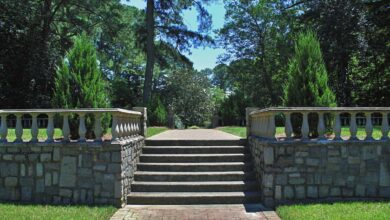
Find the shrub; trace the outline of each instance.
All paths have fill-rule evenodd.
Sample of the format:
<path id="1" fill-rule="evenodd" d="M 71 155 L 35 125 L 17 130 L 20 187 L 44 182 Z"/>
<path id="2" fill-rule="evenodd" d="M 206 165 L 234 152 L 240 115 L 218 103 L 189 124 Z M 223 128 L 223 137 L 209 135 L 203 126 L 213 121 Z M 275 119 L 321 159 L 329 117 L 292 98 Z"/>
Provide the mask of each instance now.
<path id="1" fill-rule="evenodd" d="M 283 99 L 284 105 L 290 107 L 297 106 L 301 107 L 310 106 L 336 106 L 336 97 L 328 85 L 328 77 L 319 43 L 315 35 L 312 31 L 307 31 L 299 34 L 295 47 L 295 53 L 289 63 L 287 72 L 288 78 L 286 85 L 284 87 L 284 95 Z M 294 134 L 300 136 L 301 117 L 294 115 L 292 119 Z M 316 126 L 315 126 L 317 118 L 314 116 L 309 114 L 311 123 L 310 127 L 312 136 L 317 136 Z"/>
<path id="2" fill-rule="evenodd" d="M 73 47 L 68 51 L 61 64 L 56 71 L 54 94 L 53 98 L 54 106 L 61 108 L 105 108 L 109 106 L 109 102 L 106 89 L 106 83 L 99 68 L 95 47 L 86 35 L 82 35 L 75 38 Z M 70 118 L 71 138 L 78 138 L 78 116 L 74 115 Z M 94 120 L 93 116 L 87 116 L 87 137 L 93 138 L 93 134 L 91 132 Z M 106 116 L 103 125 L 106 129 L 108 125 L 108 120 Z"/>

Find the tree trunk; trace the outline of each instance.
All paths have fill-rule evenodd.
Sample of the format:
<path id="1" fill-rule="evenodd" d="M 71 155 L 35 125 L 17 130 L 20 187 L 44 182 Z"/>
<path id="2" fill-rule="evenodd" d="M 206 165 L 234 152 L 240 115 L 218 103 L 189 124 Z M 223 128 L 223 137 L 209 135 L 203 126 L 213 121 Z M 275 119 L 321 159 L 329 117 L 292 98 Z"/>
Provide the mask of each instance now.
<path id="1" fill-rule="evenodd" d="M 147 61 L 145 73 L 144 89 L 143 94 L 143 104 L 146 108 L 150 99 L 152 87 L 153 69 L 154 69 L 155 55 L 154 46 L 155 48 L 154 41 L 155 34 L 154 7 L 154 0 L 147 0 L 146 20 L 147 30 Z"/>

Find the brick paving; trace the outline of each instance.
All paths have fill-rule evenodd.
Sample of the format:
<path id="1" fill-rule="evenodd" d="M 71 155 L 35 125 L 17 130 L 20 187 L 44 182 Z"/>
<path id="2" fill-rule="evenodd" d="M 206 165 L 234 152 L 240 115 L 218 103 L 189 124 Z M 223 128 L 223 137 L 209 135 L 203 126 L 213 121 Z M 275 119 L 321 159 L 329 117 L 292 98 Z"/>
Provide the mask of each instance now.
<path id="1" fill-rule="evenodd" d="M 260 204 L 251 204 L 249 205 L 128 205 L 117 211 L 111 220 L 281 220 L 274 211 L 269 211 Z"/>

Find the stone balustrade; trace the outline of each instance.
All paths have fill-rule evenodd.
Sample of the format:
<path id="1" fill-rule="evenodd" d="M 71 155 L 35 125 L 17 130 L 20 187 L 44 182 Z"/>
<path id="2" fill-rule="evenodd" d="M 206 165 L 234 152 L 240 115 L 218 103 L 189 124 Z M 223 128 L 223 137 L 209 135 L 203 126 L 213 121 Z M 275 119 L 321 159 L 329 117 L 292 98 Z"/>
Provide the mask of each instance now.
<path id="1" fill-rule="evenodd" d="M 30 133 L 31 131 L 31 139 L 27 142 L 38 142 L 43 140 L 38 140 L 38 134 L 39 130 L 38 125 L 38 117 L 43 116 L 47 118 L 47 126 L 46 131 L 47 139 L 43 141 L 48 143 L 59 142 L 102 142 L 103 130 L 102 121 L 105 116 L 110 114 L 112 141 L 121 141 L 138 135 L 145 136 L 146 128 L 146 115 L 144 108 L 136 107 L 134 111 L 127 110 L 116 108 L 94 109 L 24 109 L 10 110 L 6 109 L 0 110 L 0 116 L 1 120 L 0 127 L 0 143 L 8 143 L 8 133 L 7 118 L 14 116 L 16 117 L 15 128 L 15 143 L 20 143 L 26 140 L 22 140 L 23 132 L 22 120 L 27 116 L 31 122 Z M 70 122 L 70 117 L 73 115 L 78 115 L 78 127 L 77 131 L 79 136 L 78 140 L 70 140 L 70 133 L 76 131 L 71 131 Z M 86 122 L 86 117 L 89 115 L 93 115 L 94 123 L 92 130 L 95 138 L 94 140 L 87 140 L 86 133 L 87 133 Z M 62 120 L 62 132 L 63 138 L 59 140 L 54 140 L 55 117 Z"/>
<path id="2" fill-rule="evenodd" d="M 341 116 L 348 117 L 345 121 L 349 121 L 349 125 L 350 137 L 346 140 L 358 140 L 357 135 L 358 128 L 357 123 L 359 121 L 365 120 L 365 130 L 366 136 L 364 140 L 373 140 L 373 122 L 381 121 L 381 131 L 382 135 L 381 140 L 389 140 L 389 119 L 390 107 L 291 107 L 287 108 L 269 108 L 265 109 L 247 108 L 247 133 L 248 136 L 253 135 L 258 137 L 276 140 L 275 135 L 276 131 L 275 116 L 282 114 L 285 122 L 284 124 L 286 137 L 278 140 L 291 140 L 293 136 L 292 115 L 298 115 L 302 118 L 300 126 L 301 134 L 301 140 L 308 140 L 310 136 L 310 130 L 309 126 L 313 124 L 308 115 L 316 115 L 316 128 L 318 135 L 318 139 L 323 140 L 327 139 L 336 140 L 345 140 L 341 138 L 342 123 Z M 327 115 L 327 120 L 331 120 L 332 127 L 334 134 L 331 138 L 326 136 L 325 115 Z M 381 115 L 379 118 L 373 115 Z"/>

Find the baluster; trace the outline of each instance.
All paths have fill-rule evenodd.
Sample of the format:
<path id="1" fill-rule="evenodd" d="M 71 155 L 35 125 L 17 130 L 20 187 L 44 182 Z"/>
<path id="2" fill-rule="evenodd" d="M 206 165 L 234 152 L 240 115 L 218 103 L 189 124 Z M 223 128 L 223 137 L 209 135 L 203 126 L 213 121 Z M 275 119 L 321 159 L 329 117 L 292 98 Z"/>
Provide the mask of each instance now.
<path id="1" fill-rule="evenodd" d="M 310 113 L 306 112 L 303 112 L 302 115 L 303 115 L 303 119 L 301 131 L 302 135 L 302 140 L 310 139 L 309 138 L 309 131 L 308 114 Z"/>
<path id="2" fill-rule="evenodd" d="M 365 126 L 366 136 L 365 140 L 373 140 L 372 134 L 373 132 L 373 127 L 371 117 L 372 117 L 372 113 L 371 112 L 367 112 L 365 113 L 366 119 L 366 124 Z"/>
<path id="3" fill-rule="evenodd" d="M 335 136 L 333 140 L 342 140 L 341 135 L 341 127 L 340 114 L 341 113 L 337 112 L 335 114 L 335 121 L 333 129 L 335 134 Z"/>
<path id="4" fill-rule="evenodd" d="M 270 112 L 268 116 L 269 120 L 267 121 L 269 121 L 268 126 L 268 137 L 272 139 L 275 139 L 276 128 L 275 121 L 275 116 L 274 112 Z"/>
<path id="5" fill-rule="evenodd" d="M 286 112 L 285 115 L 285 129 L 286 139 L 291 139 L 292 137 L 292 130 L 293 132 L 292 128 L 291 119 L 291 114 L 290 112 Z"/>
<path id="6" fill-rule="evenodd" d="M 53 142 L 54 140 L 53 135 L 54 137 L 54 113 L 47 113 L 48 118 L 47 133 L 47 138 L 46 142 L 49 143 Z"/>
<path id="7" fill-rule="evenodd" d="M 102 140 L 102 132 L 101 117 L 101 113 L 99 112 L 94 114 L 95 116 L 94 128 L 95 140 L 97 142 L 101 142 Z"/>
<path id="8" fill-rule="evenodd" d="M 86 133 L 85 118 L 85 114 L 84 112 L 80 112 L 79 114 L 78 112 L 79 118 L 79 133 L 80 139 L 79 137 L 79 142 L 85 142 L 86 140 L 86 136 L 85 138 Z"/>
<path id="9" fill-rule="evenodd" d="M 125 133 L 124 138 L 129 138 L 130 136 L 130 127 L 129 125 L 130 121 L 129 123 L 130 119 L 128 117 L 124 117 L 124 129 Z"/>
<path id="10" fill-rule="evenodd" d="M 63 113 L 63 126 L 62 130 L 63 136 L 64 141 L 66 142 L 70 141 L 69 137 L 70 133 L 69 120 L 69 113 Z"/>
<path id="11" fill-rule="evenodd" d="M 120 115 L 119 120 L 119 139 L 123 140 L 124 134 L 124 124 L 123 115 Z"/>
<path id="12" fill-rule="evenodd" d="M 19 113 L 14 114 L 16 115 L 16 121 L 15 132 L 16 138 L 15 143 L 18 143 L 23 142 L 22 137 L 23 133 L 22 120 L 22 115 L 23 114 Z"/>
<path id="13" fill-rule="evenodd" d="M 0 135 L 1 139 L 0 137 L 0 142 L 5 143 L 7 142 L 7 136 L 8 132 L 7 123 L 7 114 L 3 113 L 4 114 L 0 114 L 1 118 L 1 122 Z"/>
<path id="14" fill-rule="evenodd" d="M 264 115 L 261 115 L 260 118 L 260 136 L 262 137 L 266 136 L 264 135 L 265 125 L 265 119 Z"/>
<path id="15" fill-rule="evenodd" d="M 31 142 L 36 143 L 34 142 L 38 142 L 38 129 L 37 118 L 38 114 L 36 113 L 31 113 L 32 118 L 31 131 L 31 135 L 32 137 Z"/>
<path id="16" fill-rule="evenodd" d="M 114 141 L 118 140 L 119 130 L 118 121 L 118 117 L 114 112 L 112 115 L 112 126 L 111 130 L 112 136 L 112 141 Z"/>
<path id="17" fill-rule="evenodd" d="M 135 118 L 131 117 L 133 118 L 130 118 L 130 124 L 129 122 L 130 132 L 130 136 L 135 136 L 137 133 L 136 122 Z"/>
<path id="18" fill-rule="evenodd" d="M 320 140 L 324 140 L 326 138 L 324 137 L 325 131 L 324 114 L 323 112 L 318 112 L 318 124 L 317 128 L 319 137 Z"/>
<path id="19" fill-rule="evenodd" d="M 351 114 L 350 129 L 350 140 L 358 140 L 357 135 L 357 129 L 356 114 L 357 114 L 356 112 L 352 112 Z"/>
<path id="20" fill-rule="evenodd" d="M 389 140 L 388 134 L 389 132 L 388 114 L 387 112 L 383 112 L 382 115 L 382 128 L 381 126 L 382 135 L 381 140 Z"/>

